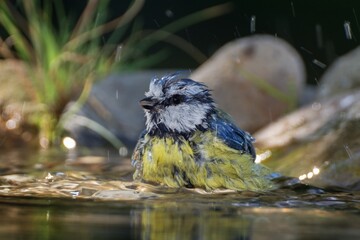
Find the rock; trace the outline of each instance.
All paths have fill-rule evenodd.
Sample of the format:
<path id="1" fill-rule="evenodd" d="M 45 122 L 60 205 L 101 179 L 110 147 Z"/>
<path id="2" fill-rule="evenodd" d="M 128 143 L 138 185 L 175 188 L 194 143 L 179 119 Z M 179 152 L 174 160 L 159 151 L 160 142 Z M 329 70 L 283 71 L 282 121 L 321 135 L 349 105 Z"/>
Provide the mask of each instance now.
<path id="1" fill-rule="evenodd" d="M 161 71 L 146 71 L 115 74 L 110 76 L 94 85 L 89 97 L 83 107 L 73 116 L 65 122 L 64 127 L 76 140 L 79 145 L 91 147 L 99 147 L 111 144 L 102 135 L 95 131 L 96 125 L 100 125 L 111 133 L 114 137 L 118 139 L 128 148 L 134 147 L 142 130 L 145 128 L 145 122 L 144 113 L 138 102 L 144 97 L 144 93 L 148 90 L 150 80 L 156 76 L 160 76 L 173 71 Z"/>
<path id="2" fill-rule="evenodd" d="M 360 190 L 360 143 L 359 139 L 360 133 L 360 91 L 355 90 L 349 93 L 335 96 L 329 99 L 325 99 L 300 109 L 293 113 L 278 120 L 255 134 L 257 141 L 256 146 L 265 154 L 260 154 L 258 160 L 261 160 L 262 156 L 272 156 L 261 163 L 287 176 L 298 177 L 305 182 L 318 187 L 327 187 L 332 186 L 356 190 Z"/>
<path id="3" fill-rule="evenodd" d="M 191 74 L 191 78 L 197 81 L 206 83 L 213 91 L 214 98 L 222 109 L 229 113 L 240 126 L 248 131 L 252 132 L 262 127 L 276 119 L 295 107 L 301 95 L 305 80 L 305 76 L 304 65 L 298 53 L 286 42 L 278 38 L 265 35 L 258 35 L 240 39 L 232 42 L 226 45 L 219 50 L 206 62 Z"/>
<path id="4" fill-rule="evenodd" d="M 320 99 L 331 97 L 337 94 L 343 93 L 356 88 L 360 88 L 360 46 L 354 50 L 336 60 L 324 74 L 320 80 L 320 84 L 319 88 L 318 97 Z"/>

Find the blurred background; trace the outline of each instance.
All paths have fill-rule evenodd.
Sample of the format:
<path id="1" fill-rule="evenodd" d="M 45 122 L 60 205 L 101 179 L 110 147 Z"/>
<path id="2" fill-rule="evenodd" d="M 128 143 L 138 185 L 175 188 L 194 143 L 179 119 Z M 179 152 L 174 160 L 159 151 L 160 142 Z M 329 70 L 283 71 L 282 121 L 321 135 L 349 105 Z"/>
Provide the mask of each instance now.
<path id="1" fill-rule="evenodd" d="M 360 167 L 360 47 L 360 0 L 354 0 L 232 0 L 177 0 L 0 0 L 0 211 L 5 214 L 0 226 L 0 239 L 55 239 L 78 236 L 88 240 L 97 236 L 117 239 L 121 236 L 137 239 L 158 239 L 159 235 L 168 239 L 183 236 L 193 239 L 248 239 L 256 238 L 265 239 L 277 235 L 294 239 L 359 239 Z M 233 194 L 211 194 L 203 190 L 163 189 L 156 186 L 132 181 L 133 168 L 130 163 L 130 156 L 140 133 L 145 127 L 144 114 L 138 103 L 148 89 L 150 78 L 183 69 L 186 75 L 209 86 L 217 103 L 233 116 L 238 125 L 255 136 L 257 152 L 256 163 L 261 163 L 289 178 L 280 179 L 282 188 L 269 193 L 237 192 Z"/>
<path id="2" fill-rule="evenodd" d="M 360 11 L 360 2 L 356 0 L 341 1 L 337 0 L 320 0 L 316 1 L 284 0 L 270 1 L 264 0 L 244 1 L 246 0 L 226 1 L 221 0 L 195 1 L 155 0 L 145 2 L 144 6 L 135 19 L 141 22 L 143 29 L 160 29 L 168 24 L 197 11 L 213 6 L 226 3 L 231 3 L 229 11 L 217 17 L 194 24 L 190 23 L 187 27 L 176 32 L 176 34 L 191 43 L 207 56 L 211 56 L 218 48 L 235 39 L 254 34 L 269 34 L 280 37 L 290 43 L 301 55 L 306 65 L 308 82 L 316 83 L 315 79 L 319 79 L 326 68 L 338 57 L 345 54 L 359 45 L 360 35 L 360 25 L 359 21 Z M 196 68 L 199 64 L 182 51 L 164 43 L 159 43 L 151 49 L 155 53 L 158 49 L 170 48 L 171 55 L 162 61 L 155 64 L 151 68 Z M 110 1 L 109 14 L 110 19 L 124 12 L 128 7 L 131 1 Z M 77 1 L 65 0 L 65 4 L 68 9 L 78 13 L 82 11 L 87 1 Z"/>
<path id="3" fill-rule="evenodd" d="M 0 103 L 2 115 L 2 127 L 0 131 L 7 136 L 2 146 L 8 146 L 37 141 L 45 148 L 55 142 L 59 143 L 65 128 L 87 145 L 92 145 L 87 141 L 93 138 L 96 146 L 97 135 L 116 146 L 120 145 L 116 138 L 121 139 L 127 146 L 133 146 L 143 124 L 142 113 L 136 103 L 146 89 L 150 78 L 163 70 L 178 69 L 193 71 L 208 60 L 216 51 L 229 42 L 252 35 L 265 34 L 284 40 L 296 50 L 303 62 L 306 70 L 300 80 L 314 87 L 318 85 L 324 72 L 337 58 L 356 48 L 360 37 L 360 3 L 356 0 L 349 0 L 344 2 L 319 0 L 315 1 L 286 0 L 270 1 L 263 0 L 247 1 L 224 1 L 220 0 L 200 1 L 186 1 L 162 0 L 147 1 L 83 0 L 45 1 L 37 0 L 32 2 L 20 1 L 2 1 L 0 8 L 0 50 L 2 78 L 0 80 L 2 87 Z M 114 124 L 94 105 L 89 96 L 94 96 L 101 106 L 114 105 L 108 112 L 113 114 L 120 112 L 128 117 L 115 116 Z M 150 72 L 134 76 L 110 77 L 109 81 L 100 81 L 114 74 L 120 74 L 128 72 L 138 72 L 150 69 Z M 77 121 L 69 120 L 69 116 L 80 111 L 84 117 Z M 259 129 L 263 124 L 253 128 L 240 122 L 241 126 L 252 131 Z M 217 88 L 206 81 L 208 77 L 196 79 L 204 81 L 212 88 Z M 126 109 L 134 109 L 138 112 L 134 115 Z M 135 121 L 137 125 L 131 126 L 125 122 Z M 107 93 L 112 89 L 120 89 L 110 95 Z M 136 83 L 125 88 L 120 84 Z M 73 127 L 77 125 L 85 126 L 86 130 Z M 121 106 L 116 108 L 115 96 Z M 113 99 L 104 99 L 108 95 Z M 265 77 L 264 82 L 271 81 Z"/>

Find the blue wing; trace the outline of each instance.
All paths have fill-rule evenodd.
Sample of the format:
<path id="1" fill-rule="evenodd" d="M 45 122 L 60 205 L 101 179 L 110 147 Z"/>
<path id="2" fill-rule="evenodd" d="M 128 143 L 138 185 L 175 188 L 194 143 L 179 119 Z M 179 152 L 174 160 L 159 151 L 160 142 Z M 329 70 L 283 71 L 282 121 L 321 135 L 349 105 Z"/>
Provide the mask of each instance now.
<path id="1" fill-rule="evenodd" d="M 219 110 L 216 115 L 214 115 L 212 120 L 211 127 L 216 133 L 218 138 L 224 141 L 226 145 L 232 148 L 251 155 L 254 160 L 256 156 L 255 150 L 253 144 L 252 144 L 255 140 L 250 134 L 237 127 L 232 121 L 229 116 Z"/>

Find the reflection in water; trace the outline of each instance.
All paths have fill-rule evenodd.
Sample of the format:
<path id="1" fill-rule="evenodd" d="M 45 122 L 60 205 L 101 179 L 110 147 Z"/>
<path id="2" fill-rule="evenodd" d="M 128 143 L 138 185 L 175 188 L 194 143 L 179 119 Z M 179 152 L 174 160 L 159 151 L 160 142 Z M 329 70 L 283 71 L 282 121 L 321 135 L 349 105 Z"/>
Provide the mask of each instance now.
<path id="1" fill-rule="evenodd" d="M 162 202 L 148 206 L 139 211 L 133 211 L 132 220 L 134 224 L 138 229 L 134 229 L 137 238 L 153 240 L 158 239 L 250 239 L 252 218 L 250 216 L 241 214 L 236 211 L 228 211 L 220 209 L 202 209 L 195 206 L 190 208 L 186 207 L 184 209 L 184 204 Z"/>
<path id="2" fill-rule="evenodd" d="M 347 211 L 336 211 L 332 210 L 264 207 L 241 207 L 209 202 L 200 203 L 190 199 L 186 202 L 153 200 L 145 200 L 137 203 L 72 201 L 67 200 L 3 199 L 0 205 L 0 239 L 42 239 L 46 240 L 61 239 L 175 239 L 239 239 L 243 240 L 248 239 L 360 239 L 360 232 L 357 227 L 360 220 L 359 212 Z"/>
<path id="3" fill-rule="evenodd" d="M 0 221 L 0 239 L 37 239 L 42 240 L 65 239 L 115 239 L 115 236 L 119 236 L 119 239 L 131 239 L 131 234 L 128 214 L 127 211 L 117 211 L 116 214 L 112 214 L 110 209 L 102 208 L 95 209 L 77 204 L 77 207 L 65 206 L 58 206 L 48 205 L 43 201 L 39 206 L 36 202 L 34 205 L 0 205 L 0 212 L 3 217 Z"/>

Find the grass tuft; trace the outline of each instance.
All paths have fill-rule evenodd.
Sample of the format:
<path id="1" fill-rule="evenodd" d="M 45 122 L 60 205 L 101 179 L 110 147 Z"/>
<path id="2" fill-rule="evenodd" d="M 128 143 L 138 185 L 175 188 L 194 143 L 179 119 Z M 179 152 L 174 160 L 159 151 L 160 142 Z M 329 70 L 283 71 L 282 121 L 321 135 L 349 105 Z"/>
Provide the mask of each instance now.
<path id="1" fill-rule="evenodd" d="M 206 61 L 206 56 L 188 42 L 173 33 L 193 24 L 222 15 L 230 11 L 232 6 L 228 4 L 223 4 L 198 11 L 171 23 L 159 30 L 151 31 L 141 29 L 141 25 L 135 18 L 143 7 L 145 0 L 134 0 L 123 14 L 113 19 L 108 19 L 107 11 L 110 0 L 89 0 L 78 18 L 72 13 L 66 10 L 62 1 L 52 0 L 24 0 L 20 1 L 2 0 L 0 4 L 0 25 L 7 33 L 0 36 L 0 57 L 7 59 L 19 59 L 25 63 L 29 75 L 30 83 L 20 87 L 24 88 L 35 104 L 37 110 L 32 112 L 28 118 L 39 128 L 40 145 L 46 148 L 59 141 L 63 130 L 62 125 L 65 119 L 78 111 L 89 95 L 94 81 L 114 70 L 141 68 L 162 60 L 166 58 L 168 52 L 161 50 L 155 54 L 146 55 L 150 48 L 160 41 L 165 41 L 183 50 L 200 63 Z M 118 148 L 120 144 L 103 126 L 99 126 L 91 121 L 82 119 L 92 128 Z M 64 114 L 65 108 L 72 99 L 77 99 L 76 103 Z M 124 37 L 131 29 L 130 37 Z"/>

